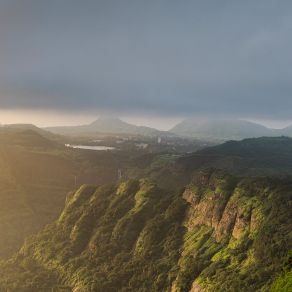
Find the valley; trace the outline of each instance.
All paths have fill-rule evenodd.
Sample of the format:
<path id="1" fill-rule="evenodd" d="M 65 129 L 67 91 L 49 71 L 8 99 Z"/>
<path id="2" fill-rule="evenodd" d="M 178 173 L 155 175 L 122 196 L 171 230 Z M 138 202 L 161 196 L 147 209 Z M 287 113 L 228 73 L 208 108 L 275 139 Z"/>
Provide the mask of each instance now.
<path id="1" fill-rule="evenodd" d="M 291 249 L 291 209 L 292 139 L 287 137 L 267 137 L 228 142 L 204 148 L 199 142 L 197 152 L 186 153 L 178 149 L 167 149 L 158 137 L 131 136 L 119 143 L 121 135 L 104 135 L 95 140 L 93 136 L 61 136 L 44 131 L 15 126 L 10 128 L 0 128 L 1 144 L 0 160 L 1 196 L 2 205 L 0 231 L 1 262 L 0 267 L 0 290 L 27 292 L 54 291 L 161 291 L 181 292 L 186 291 L 267 291 L 272 287 L 289 286 L 289 278 L 280 278 L 282 265 Z M 96 151 L 65 146 L 67 142 L 90 147 L 115 147 L 110 150 Z M 159 147 L 154 151 L 153 146 L 144 148 L 136 147 L 137 141 L 151 141 Z M 187 140 L 186 144 L 195 142 Z"/>

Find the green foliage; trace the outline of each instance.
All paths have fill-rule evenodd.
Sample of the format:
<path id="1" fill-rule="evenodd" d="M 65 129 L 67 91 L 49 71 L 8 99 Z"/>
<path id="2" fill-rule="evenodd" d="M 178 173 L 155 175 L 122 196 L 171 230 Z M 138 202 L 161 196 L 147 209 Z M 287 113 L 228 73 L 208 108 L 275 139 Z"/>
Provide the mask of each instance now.
<path id="1" fill-rule="evenodd" d="M 132 180 L 122 181 L 119 186 L 107 185 L 98 188 L 88 185 L 82 186 L 76 193 L 69 196 L 65 207 L 59 219 L 28 240 L 14 258 L 0 264 L 0 291 L 53 291 L 60 291 L 68 289 L 78 289 L 89 292 L 104 291 L 166 291 L 185 292 L 196 286 L 207 291 L 268 291 L 272 285 L 273 291 L 289 291 L 291 282 L 291 255 L 289 255 L 281 271 L 281 262 L 291 248 L 291 196 L 292 182 L 288 179 L 245 179 L 235 178 L 219 171 L 211 170 L 202 173 L 194 178 L 190 186 L 186 187 L 186 193 L 172 192 L 160 188 L 151 179 Z M 184 200 L 186 196 L 189 203 Z"/>
<path id="2" fill-rule="evenodd" d="M 185 170 L 184 176 L 200 169 L 205 169 L 212 168 L 223 169 L 234 175 L 243 176 L 276 176 L 291 175 L 292 171 L 292 158 L 291 154 L 292 150 L 292 139 L 287 137 L 261 137 L 263 138 L 246 139 L 239 141 L 229 141 L 220 145 L 206 148 L 197 152 L 185 155 L 178 159 L 175 166 L 176 169 L 180 168 L 180 171 Z"/>
<path id="3" fill-rule="evenodd" d="M 199 193 L 199 199 L 191 200 L 192 208 L 189 213 L 187 225 L 189 230 L 185 235 L 182 255 L 179 261 L 180 268 L 175 283 L 177 291 L 189 291 L 194 284 L 208 291 L 255 291 L 259 290 L 266 291 L 270 287 L 272 279 L 280 268 L 281 261 L 291 246 L 291 214 L 290 210 L 291 198 L 291 180 L 261 179 L 233 179 L 217 171 L 207 171 L 196 177 L 188 191 L 193 190 L 195 199 Z M 223 231 L 226 236 L 219 236 Z"/>
<path id="4" fill-rule="evenodd" d="M 37 235 L 26 242 L 18 257 L 14 259 L 14 265 L 26 271 L 27 280 L 17 274 L 10 273 L 9 263 L 2 264 L 3 273 L 0 277 L 1 287 L 10 288 L 13 282 L 14 291 L 23 286 L 22 280 L 32 290 L 46 291 L 47 287 L 53 288 L 66 283 L 73 287 L 79 287 L 88 291 L 115 291 L 119 289 L 127 291 L 159 291 L 167 289 L 175 277 L 173 270 L 177 262 L 184 229 L 181 225 L 185 212 L 186 205 L 183 200 L 158 188 L 148 180 L 123 182 L 118 188 L 110 186 L 101 187 L 96 190 L 89 186 L 82 186 L 68 202 L 62 214 L 57 222 L 49 226 Z M 46 282 L 39 276 L 33 285 L 30 281 L 34 273 L 39 274 L 33 263 L 40 265 L 52 278 L 56 270 L 54 281 Z"/>
<path id="5" fill-rule="evenodd" d="M 287 258 L 286 258 L 282 267 L 282 272 L 278 278 L 276 279 L 272 285 L 271 292 L 287 292 L 292 291 L 292 251 L 289 251 Z"/>

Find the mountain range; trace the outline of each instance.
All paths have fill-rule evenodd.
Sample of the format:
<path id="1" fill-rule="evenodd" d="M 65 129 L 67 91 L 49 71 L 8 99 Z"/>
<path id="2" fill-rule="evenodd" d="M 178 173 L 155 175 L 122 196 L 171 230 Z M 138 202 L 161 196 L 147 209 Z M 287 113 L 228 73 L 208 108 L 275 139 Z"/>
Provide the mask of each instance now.
<path id="1" fill-rule="evenodd" d="M 175 136 L 186 137 L 210 141 L 216 141 L 239 140 L 247 138 L 255 138 L 265 136 L 292 136 L 292 125 L 282 129 L 272 129 L 253 122 L 242 120 L 221 120 L 211 119 L 204 121 L 199 121 L 195 119 L 187 119 L 179 123 L 168 131 L 160 131 L 156 129 L 148 127 L 135 125 L 127 123 L 118 118 L 101 117 L 90 124 L 78 126 L 54 127 L 45 128 L 46 130 L 57 134 L 68 135 L 72 135 L 76 136 L 81 135 L 97 133 L 112 134 L 124 134 L 148 136 Z"/>
<path id="2" fill-rule="evenodd" d="M 242 120 L 216 120 L 212 119 L 204 121 L 200 121 L 193 119 L 186 119 L 175 126 L 169 131 L 171 132 L 180 135 L 192 137 L 195 137 L 199 139 L 224 141 L 229 140 L 239 140 L 247 138 L 254 138 L 266 136 L 292 136 L 292 125 L 282 129 L 272 129 L 256 123 L 248 121 Z"/>

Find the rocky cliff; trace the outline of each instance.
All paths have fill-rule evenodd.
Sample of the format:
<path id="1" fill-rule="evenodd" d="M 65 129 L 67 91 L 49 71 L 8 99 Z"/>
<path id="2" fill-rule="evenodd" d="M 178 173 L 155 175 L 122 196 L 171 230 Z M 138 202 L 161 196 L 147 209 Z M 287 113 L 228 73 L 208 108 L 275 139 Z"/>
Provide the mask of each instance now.
<path id="1" fill-rule="evenodd" d="M 281 270 L 281 262 L 291 248 L 291 200 L 292 180 L 286 180 L 258 178 L 254 179 L 240 179 L 218 171 L 210 170 L 196 175 L 182 193 L 171 193 L 158 187 L 149 179 L 126 181 L 117 186 L 105 186 L 101 187 L 85 186 L 68 196 L 66 206 L 59 219 L 37 235 L 29 239 L 17 255 L 11 260 L 1 264 L 0 275 L 0 290 L 23 291 L 92 291 L 217 291 L 268 291 L 275 277 Z"/>
<path id="2" fill-rule="evenodd" d="M 266 179 L 237 179 L 222 173 L 206 172 L 196 178 L 186 189 L 182 196 L 189 204 L 184 223 L 187 229 L 179 263 L 180 268 L 175 282 L 172 287 L 172 291 L 229 291 L 256 291 L 260 289 L 267 290 L 272 280 L 272 276 L 279 268 L 279 257 L 283 257 L 288 250 L 289 242 L 289 235 L 284 233 L 288 231 L 291 224 L 291 217 L 289 217 L 289 204 L 291 204 L 290 186 L 289 182 L 281 183 Z"/>

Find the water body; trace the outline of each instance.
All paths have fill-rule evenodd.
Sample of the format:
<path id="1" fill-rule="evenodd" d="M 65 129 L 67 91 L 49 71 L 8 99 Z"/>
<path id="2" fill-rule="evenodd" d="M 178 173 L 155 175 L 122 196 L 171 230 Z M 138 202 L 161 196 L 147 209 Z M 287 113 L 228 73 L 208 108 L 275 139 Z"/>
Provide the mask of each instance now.
<path id="1" fill-rule="evenodd" d="M 89 150 L 102 151 L 114 150 L 116 149 L 115 147 L 103 146 L 95 146 L 81 145 L 77 145 L 65 144 L 66 147 L 81 149 Z"/>

